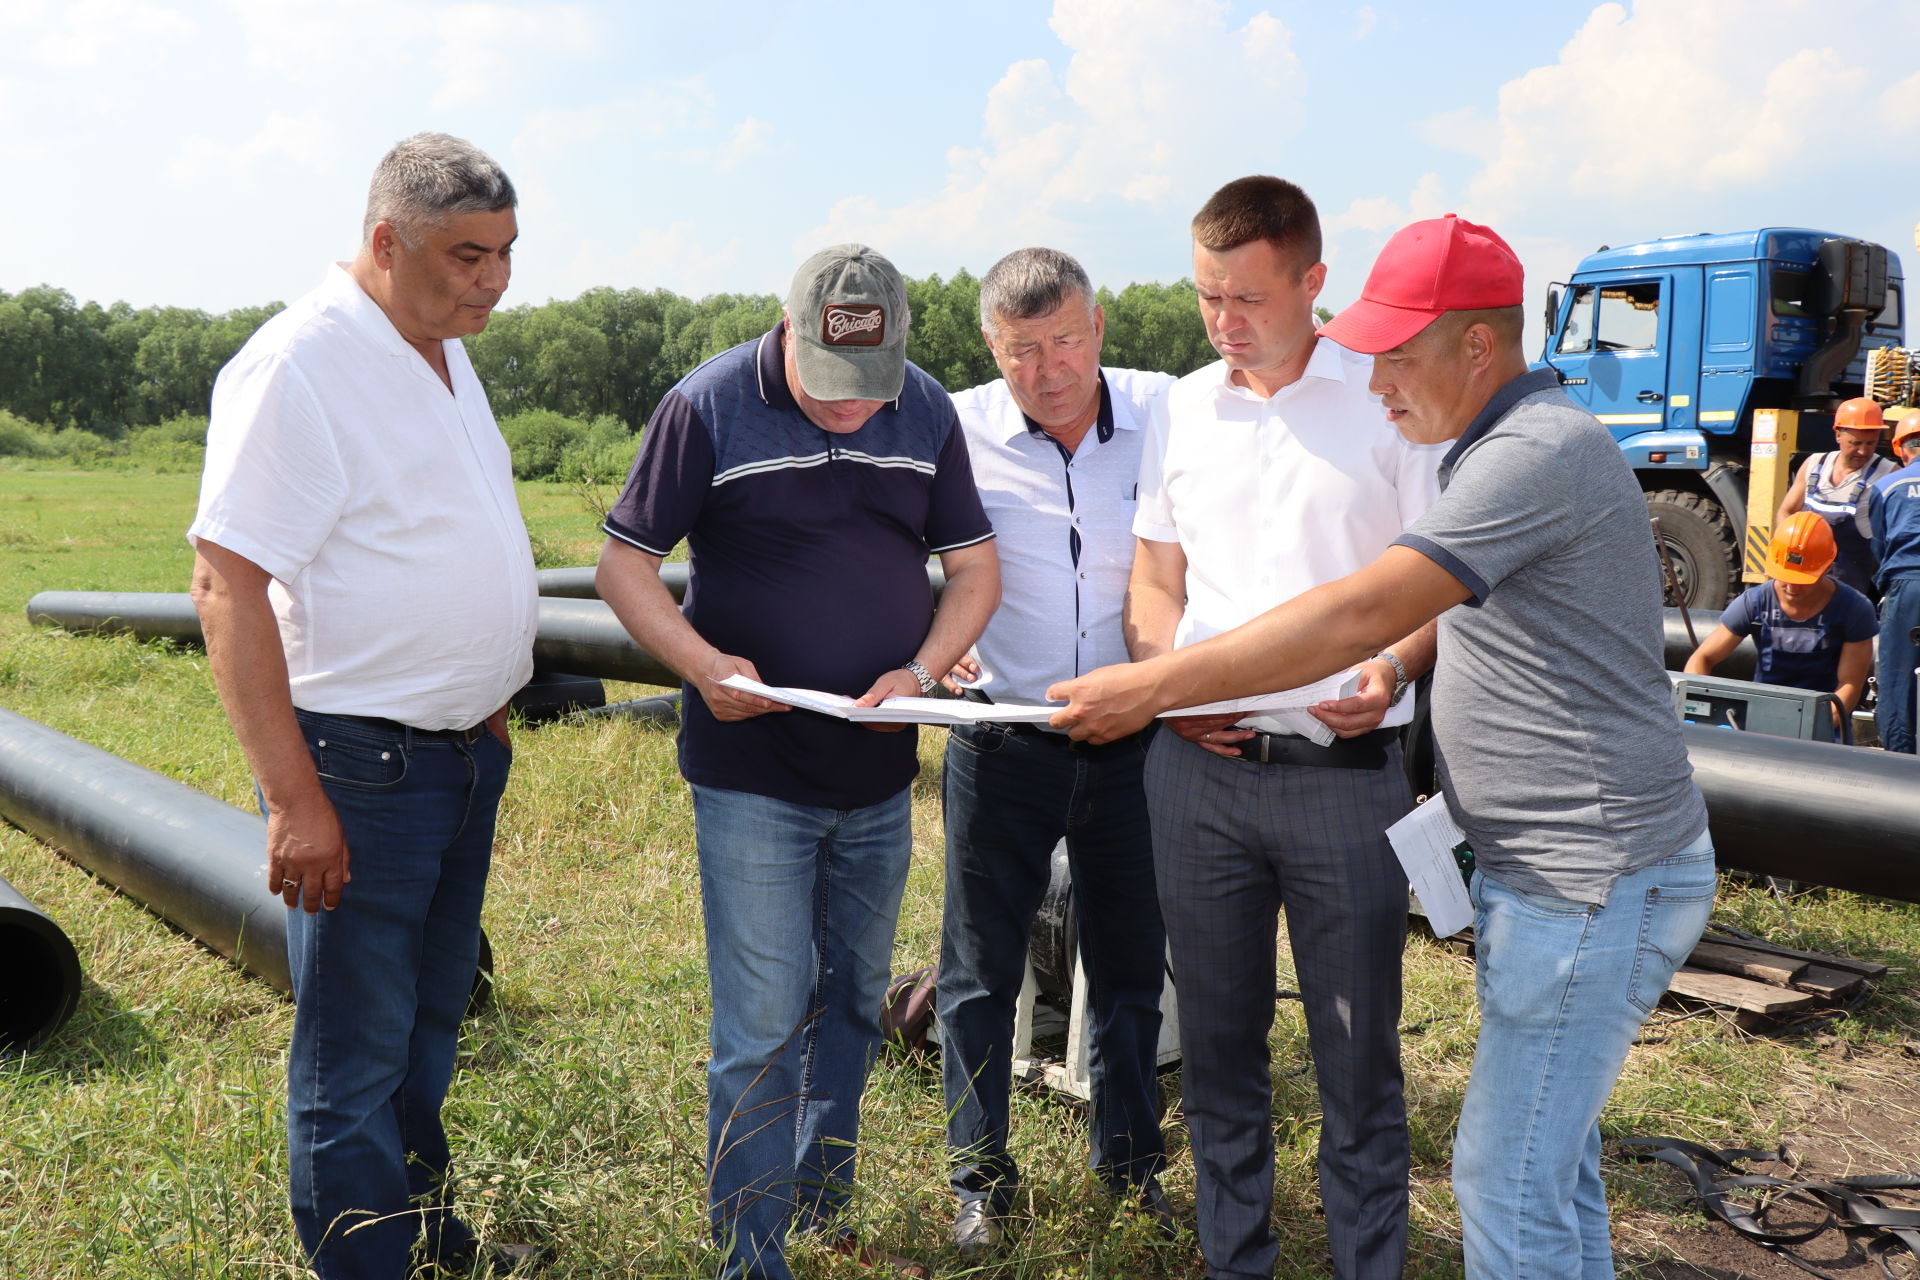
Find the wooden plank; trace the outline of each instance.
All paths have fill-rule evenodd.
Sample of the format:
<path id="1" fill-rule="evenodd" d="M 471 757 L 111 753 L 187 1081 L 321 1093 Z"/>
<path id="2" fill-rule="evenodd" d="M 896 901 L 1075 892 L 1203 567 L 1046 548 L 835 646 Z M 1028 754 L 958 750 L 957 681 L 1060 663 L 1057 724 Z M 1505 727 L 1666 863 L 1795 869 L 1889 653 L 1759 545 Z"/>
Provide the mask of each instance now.
<path id="1" fill-rule="evenodd" d="M 1852 995 L 1866 980 L 1862 975 L 1842 969 L 1820 965 L 1809 965 L 1805 973 L 1790 984 L 1798 989 L 1816 993 L 1830 1000 L 1841 1000 Z"/>
<path id="2" fill-rule="evenodd" d="M 1813 993 L 1792 991 L 1745 979 L 1684 966 L 1675 975 L 1668 988 L 1675 994 L 1724 1006 L 1769 1015 L 1776 1015 L 1809 1007 L 1820 1003 L 1821 997 Z"/>
<path id="3" fill-rule="evenodd" d="M 1809 969 L 1809 962 L 1774 955 L 1745 947 L 1716 942 L 1702 941 L 1696 946 L 1688 961 L 1694 967 L 1733 975 L 1783 987 L 1792 985 Z"/>
<path id="4" fill-rule="evenodd" d="M 1780 956 L 1786 956 L 1853 972 L 1869 979 L 1881 979 L 1888 971 L 1888 965 L 1834 954 L 1794 949 L 1757 939 L 1742 938 L 1709 930 L 1706 936 L 1721 945 L 1732 945 Z"/>

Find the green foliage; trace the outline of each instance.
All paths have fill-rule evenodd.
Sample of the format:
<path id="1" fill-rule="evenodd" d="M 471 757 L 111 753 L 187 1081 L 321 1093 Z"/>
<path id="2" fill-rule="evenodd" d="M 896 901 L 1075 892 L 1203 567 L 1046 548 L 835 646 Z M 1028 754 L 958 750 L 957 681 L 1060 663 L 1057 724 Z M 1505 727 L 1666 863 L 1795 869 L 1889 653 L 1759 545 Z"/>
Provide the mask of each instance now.
<path id="1" fill-rule="evenodd" d="M 196 466 L 205 432 L 153 435 L 147 423 L 167 426 L 206 411 L 216 373 L 281 304 L 241 308 L 218 315 L 188 308 L 79 304 L 66 292 L 43 285 L 12 296 L 0 291 L 0 416 L 0 458 L 58 459 L 94 468 L 118 459 L 143 468 L 180 469 Z M 694 300 L 663 290 L 595 288 L 576 297 L 496 311 L 485 331 L 467 340 L 469 355 L 501 423 L 539 412 L 551 416 L 521 429 L 527 443 L 516 445 L 516 475 L 573 477 L 569 468 L 613 478 L 624 476 L 633 440 L 663 395 L 685 374 L 716 353 L 756 338 L 780 322 L 782 304 L 774 295 L 716 294 Z M 1184 373 L 1213 359 L 1187 281 L 1099 291 L 1107 320 L 1105 364 Z M 937 275 L 907 281 L 912 318 L 908 357 L 952 391 L 999 376 L 979 330 L 979 280 L 963 269 L 944 281 Z M 605 418 L 626 434 L 602 430 L 589 441 L 586 425 Z M 66 428 L 89 433 L 56 444 L 55 433 Z M 552 418 L 570 419 L 576 431 L 556 426 Z"/>
<path id="2" fill-rule="evenodd" d="M 603 414 L 586 423 L 546 409 L 533 409 L 501 420 L 499 425 L 511 451 L 516 480 L 623 480 L 631 467 L 639 442 L 617 418 Z"/>
<path id="3" fill-rule="evenodd" d="M 1205 335 L 1204 325 L 1199 316 L 1192 282 L 1184 280 L 1172 284 L 1134 283 L 1115 294 L 1103 288 L 1098 296 L 1107 320 L 1102 362 L 1108 366 L 1151 370 L 1183 375 L 1214 361 L 1218 357 Z"/>
<path id="4" fill-rule="evenodd" d="M 137 466 L 157 472 L 188 472 L 197 474 L 203 467 L 208 423 L 207 415 L 182 413 L 154 426 L 136 428 L 126 437 L 126 456 Z"/>
<path id="5" fill-rule="evenodd" d="M 0 457 L 27 458 L 41 458 L 49 456 L 53 451 L 50 434 L 11 413 L 0 409 Z"/>

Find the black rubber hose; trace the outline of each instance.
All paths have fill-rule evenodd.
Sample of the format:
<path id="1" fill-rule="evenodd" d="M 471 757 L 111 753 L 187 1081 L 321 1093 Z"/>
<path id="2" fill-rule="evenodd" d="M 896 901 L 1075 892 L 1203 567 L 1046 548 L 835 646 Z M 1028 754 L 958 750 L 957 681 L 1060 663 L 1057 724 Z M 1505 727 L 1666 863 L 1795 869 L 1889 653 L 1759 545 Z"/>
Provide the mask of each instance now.
<path id="1" fill-rule="evenodd" d="M 76 863 L 180 929 L 284 991 L 290 990 L 286 945 L 286 907 L 266 890 L 265 819 L 14 713 L 0 709 L 0 817 L 51 844 Z M 492 950 L 483 932 L 469 1012 L 485 1004 L 491 988 Z"/>
<path id="2" fill-rule="evenodd" d="M 6 975 L 0 986 L 0 1051 L 19 1054 L 33 1050 L 54 1034 L 68 1020 L 77 1005 L 82 983 L 82 973 L 77 954 L 69 938 L 52 919 L 4 880 L 0 878 L 0 974 Z"/>

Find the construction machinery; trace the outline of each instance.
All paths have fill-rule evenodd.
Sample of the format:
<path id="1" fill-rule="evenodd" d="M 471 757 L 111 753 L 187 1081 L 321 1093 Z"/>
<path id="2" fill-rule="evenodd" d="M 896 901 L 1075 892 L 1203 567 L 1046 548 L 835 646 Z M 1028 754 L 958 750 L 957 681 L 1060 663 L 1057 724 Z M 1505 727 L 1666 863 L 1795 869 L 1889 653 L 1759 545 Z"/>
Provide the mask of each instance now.
<path id="1" fill-rule="evenodd" d="M 1775 515 L 1804 455 L 1833 447 L 1832 410 L 1844 399 L 1866 393 L 1887 406 L 1912 405 L 1920 373 L 1914 352 L 1903 347 L 1904 285 L 1899 256 L 1869 241 L 1801 228 L 1770 227 L 1745 232 L 1680 236 L 1597 250 L 1546 293 L 1546 336 L 1537 366 L 1555 369 L 1567 394 L 1609 427 L 1639 478 L 1675 572 L 1674 603 L 1718 609 L 1746 582 L 1758 582 Z"/>

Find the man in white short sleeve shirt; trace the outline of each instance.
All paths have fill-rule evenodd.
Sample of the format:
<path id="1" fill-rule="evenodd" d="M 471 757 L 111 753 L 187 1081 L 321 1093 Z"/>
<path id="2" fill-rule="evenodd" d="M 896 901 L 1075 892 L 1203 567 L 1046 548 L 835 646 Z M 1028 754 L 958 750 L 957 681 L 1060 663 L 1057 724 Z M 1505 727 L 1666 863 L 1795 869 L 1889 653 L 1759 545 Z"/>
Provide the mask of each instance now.
<path id="1" fill-rule="evenodd" d="M 1408 886 L 1383 830 L 1412 806 L 1394 727 L 1411 717 L 1407 683 L 1432 665 L 1430 625 L 1364 664 L 1359 694 L 1300 714 L 1172 718 L 1153 742 L 1145 772 L 1157 881 L 1180 1003 L 1184 1104 L 1193 1146 L 1198 1230 L 1210 1277 L 1272 1276 L 1278 1252 L 1271 1226 L 1273 1155 L 1268 1037 L 1273 1022 L 1277 912 L 1284 907 L 1323 1111 L 1319 1171 L 1335 1276 L 1342 1280 L 1399 1278 L 1404 1263 L 1409 1155 L 1397 1032 Z M 1293 596 L 1370 563 L 1434 500 L 1439 452 L 1402 441 L 1367 388 L 1367 361 L 1316 334 L 1312 306 L 1325 276 L 1316 210 L 1303 191 L 1278 177 L 1247 177 L 1222 187 L 1193 220 L 1195 278 L 1202 316 L 1221 361 L 1181 378 L 1157 405 L 1144 449 L 1126 623 L 1130 652 L 1141 660 L 1220 634 Z"/>
<path id="2" fill-rule="evenodd" d="M 359 255 L 262 327 L 221 373 L 215 387 L 199 509 L 188 535 L 197 549 L 192 588 L 220 696 L 258 784 L 267 816 L 268 891 L 284 897 L 296 1017 L 288 1064 L 289 1165 L 292 1213 L 306 1261 L 322 1279 L 397 1280 L 412 1273 L 415 1243 L 440 1266 L 457 1268 L 489 1255 L 497 1273 L 532 1257 L 526 1245 L 482 1245 L 451 1209 L 448 1144 L 439 1116 L 478 959 L 481 910 L 497 808 L 510 765 L 504 705 L 529 676 L 538 602 L 531 554 L 512 484 L 510 458 L 459 338 L 482 330 L 506 286 L 516 228 L 514 187 L 490 157 L 457 138 L 424 133 L 397 144 L 375 169 Z"/>

